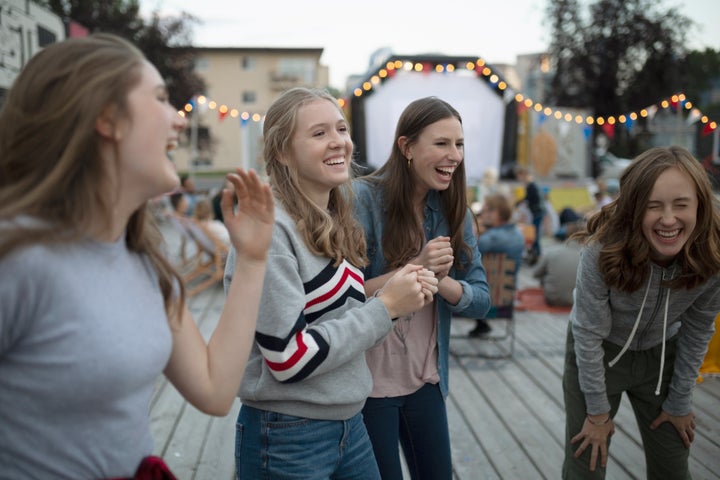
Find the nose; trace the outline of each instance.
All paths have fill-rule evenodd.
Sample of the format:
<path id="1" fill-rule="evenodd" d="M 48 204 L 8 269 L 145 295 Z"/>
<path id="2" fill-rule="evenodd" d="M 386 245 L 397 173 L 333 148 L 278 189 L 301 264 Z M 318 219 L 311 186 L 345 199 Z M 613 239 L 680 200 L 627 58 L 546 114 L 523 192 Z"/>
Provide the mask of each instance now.
<path id="1" fill-rule="evenodd" d="M 177 114 L 173 116 L 172 127 L 175 130 L 179 132 L 183 130 L 187 127 L 188 123 L 187 119 L 183 116 L 178 113 Z"/>
<path id="2" fill-rule="evenodd" d="M 451 150 L 450 158 L 458 163 L 460 163 L 463 159 L 463 147 L 453 146 Z"/>
<path id="3" fill-rule="evenodd" d="M 331 149 L 341 148 L 344 144 L 344 140 L 343 136 L 339 133 L 335 131 L 329 133 L 329 145 Z"/>
<path id="4" fill-rule="evenodd" d="M 672 206 L 668 206 L 662 209 L 660 221 L 664 225 L 671 225 L 675 223 L 675 215 Z"/>

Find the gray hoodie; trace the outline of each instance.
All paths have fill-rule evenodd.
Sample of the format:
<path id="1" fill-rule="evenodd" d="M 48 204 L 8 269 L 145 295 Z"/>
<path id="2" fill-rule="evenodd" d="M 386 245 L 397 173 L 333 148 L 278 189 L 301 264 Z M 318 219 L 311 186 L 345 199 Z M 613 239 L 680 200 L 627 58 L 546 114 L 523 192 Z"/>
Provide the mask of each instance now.
<path id="1" fill-rule="evenodd" d="M 662 278 L 669 279 L 678 274 L 679 268 L 675 265 L 664 268 L 652 263 L 650 275 L 643 287 L 632 293 L 607 288 L 598 267 L 600 245 L 595 242 L 583 248 L 577 275 L 574 306 L 570 315 L 579 372 L 579 383 L 585 397 L 588 414 L 602 414 L 610 411 L 605 385 L 605 368 L 611 368 L 627 349 L 635 351 L 646 350 L 664 343 L 677 335 L 677 353 L 667 398 L 663 402 L 663 410 L 672 415 L 686 415 L 691 412 L 692 394 L 699 370 L 714 330 L 714 320 L 720 309 L 720 275 L 716 275 L 703 284 L 690 290 L 669 290 L 661 285 Z M 624 348 L 617 357 L 604 362 L 603 339 Z M 661 362 L 660 379 L 664 367 Z M 661 390 L 659 382 L 656 394 Z"/>

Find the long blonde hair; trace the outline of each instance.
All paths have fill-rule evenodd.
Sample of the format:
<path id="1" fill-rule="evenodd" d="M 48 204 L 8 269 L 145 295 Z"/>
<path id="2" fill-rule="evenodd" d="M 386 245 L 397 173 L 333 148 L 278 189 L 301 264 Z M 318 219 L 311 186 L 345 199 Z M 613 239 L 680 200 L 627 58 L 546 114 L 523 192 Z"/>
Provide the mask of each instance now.
<path id="1" fill-rule="evenodd" d="M 298 87 L 285 92 L 268 108 L 263 128 L 266 169 L 275 196 L 297 224 L 297 228 L 311 252 L 334 259 L 337 266 L 344 258 L 356 266 L 364 266 L 367 262 L 365 241 L 363 231 L 353 216 L 352 205 L 353 198 L 350 180 L 330 192 L 328 210 L 322 208 L 313 202 L 300 186 L 297 169 L 280 161 L 280 156 L 290 154 L 291 142 L 297 126 L 298 111 L 305 105 L 313 101 L 320 100 L 331 102 L 344 115 L 335 98 L 323 90 Z"/>
<path id="2" fill-rule="evenodd" d="M 29 61 L 15 81 L 0 115 L 0 221 L 12 222 L 23 215 L 41 220 L 40 224 L 31 228 L 17 225 L 4 230 L 0 239 L 0 259 L 21 247 L 39 243 L 73 242 L 83 238 L 97 218 L 109 218 L 113 201 L 108 180 L 110 167 L 101 159 L 95 123 L 107 107 L 115 107 L 120 117 L 129 118 L 127 96 L 140 80 L 140 69 L 145 57 L 136 47 L 121 38 L 107 34 L 94 34 L 88 37 L 71 39 L 48 46 Z M 129 249 L 147 255 L 157 273 L 166 308 L 170 310 L 174 281 L 181 286 L 180 303 L 185 299 L 180 278 L 159 249 L 163 239 L 145 204 L 131 215 L 126 232 L 126 242 Z"/>

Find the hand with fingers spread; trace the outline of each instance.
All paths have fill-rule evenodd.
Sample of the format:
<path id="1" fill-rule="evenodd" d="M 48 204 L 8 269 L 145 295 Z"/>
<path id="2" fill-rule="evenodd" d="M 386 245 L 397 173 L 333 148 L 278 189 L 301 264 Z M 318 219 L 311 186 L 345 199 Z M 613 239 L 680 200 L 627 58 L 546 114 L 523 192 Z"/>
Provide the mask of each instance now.
<path id="1" fill-rule="evenodd" d="M 427 272 L 423 267 L 418 265 L 408 264 L 403 267 L 388 280 L 376 296 L 382 300 L 388 310 L 391 318 L 396 318 L 411 314 L 423 307 L 426 303 L 427 299 L 425 290 L 428 289 L 432 290 L 432 285 L 420 279 L 421 274 L 425 278 L 427 278 L 427 273 L 420 273 L 424 271 Z"/>
<path id="2" fill-rule="evenodd" d="M 653 430 L 657 429 L 663 422 L 669 422 L 674 426 L 686 448 L 689 448 L 694 439 L 694 431 L 696 427 L 695 419 L 695 415 L 692 411 L 688 415 L 680 416 L 673 416 L 662 410 L 660 414 L 651 424 L 650 427 Z"/>
<path id="3" fill-rule="evenodd" d="M 233 184 L 238 203 L 237 208 L 233 210 L 233 192 L 224 189 L 221 202 L 224 222 L 230 234 L 231 239 L 239 257 L 243 256 L 251 260 L 266 260 L 267 254 L 272 236 L 274 220 L 274 200 L 269 185 L 262 182 L 254 171 L 245 171 L 241 169 L 237 169 L 236 173 L 227 174 L 227 179 Z"/>
<path id="4" fill-rule="evenodd" d="M 598 461 L 599 454 L 600 466 L 604 468 L 607 466 L 608 454 L 608 439 L 614 432 L 614 424 L 612 419 L 609 414 L 603 414 L 601 415 L 588 415 L 585 420 L 581 431 L 571 439 L 571 443 L 574 444 L 581 442 L 574 455 L 578 459 L 589 446 L 591 449 L 591 456 L 589 466 L 589 471 L 595 471 Z"/>
<path id="5" fill-rule="evenodd" d="M 450 241 L 450 237 L 446 236 L 439 236 L 428 241 L 424 246 L 421 252 L 415 259 L 411 260 L 411 263 L 421 265 L 434 273 L 438 280 L 441 280 L 448 275 L 454 261 L 453 250 Z"/>

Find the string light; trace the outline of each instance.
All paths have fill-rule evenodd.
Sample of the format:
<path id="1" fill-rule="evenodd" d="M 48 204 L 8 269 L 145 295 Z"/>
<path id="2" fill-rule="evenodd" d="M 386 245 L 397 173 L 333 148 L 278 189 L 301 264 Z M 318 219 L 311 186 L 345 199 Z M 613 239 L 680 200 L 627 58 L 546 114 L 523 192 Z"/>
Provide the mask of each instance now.
<path id="1" fill-rule="evenodd" d="M 679 108 L 691 112 L 692 117 L 711 130 L 717 129 L 717 123 L 712 121 L 691 103 L 683 93 L 677 93 L 652 105 L 639 110 L 603 117 L 575 115 L 545 106 L 520 92 L 516 92 L 513 98 L 520 108 L 532 109 L 543 115 L 571 123 L 602 126 L 606 124 L 613 125 L 619 124 L 628 125 L 640 118 L 651 118 L 659 108 Z M 502 92 L 509 88 L 506 82 L 488 66 L 482 57 L 474 61 L 464 60 L 456 65 L 452 63 L 439 63 L 435 64 L 399 59 L 389 61 L 360 86 L 353 89 L 352 95 L 356 97 L 371 94 L 398 71 L 425 73 L 435 72 L 443 74 L 466 71 L 475 71 L 478 76 L 482 75 L 492 87 Z M 222 104 L 219 109 L 221 119 L 229 113 L 234 118 L 239 116 L 245 122 L 249 120 L 260 122 L 264 116 L 259 113 L 242 112 Z M 218 108 L 217 103 L 201 95 L 195 99 L 198 105 L 207 104 L 207 108 L 211 110 Z M 184 117 L 197 108 L 189 101 L 178 114 Z M 347 108 L 349 104 L 348 99 L 338 99 L 338 103 L 341 108 Z"/>

